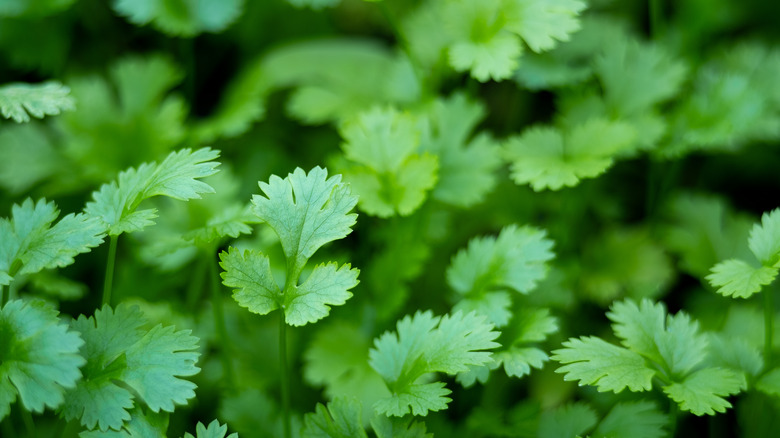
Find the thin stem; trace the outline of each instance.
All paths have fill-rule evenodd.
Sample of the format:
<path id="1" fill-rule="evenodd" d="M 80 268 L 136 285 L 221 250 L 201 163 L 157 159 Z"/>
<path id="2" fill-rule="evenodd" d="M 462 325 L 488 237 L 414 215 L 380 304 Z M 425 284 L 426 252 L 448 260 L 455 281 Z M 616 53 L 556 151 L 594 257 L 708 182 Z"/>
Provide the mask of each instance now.
<path id="1" fill-rule="evenodd" d="M 661 0 L 650 0 L 648 5 L 649 9 L 650 31 L 651 37 L 655 39 L 661 35 L 662 31 L 662 9 Z"/>
<path id="2" fill-rule="evenodd" d="M 196 260 L 196 264 L 193 273 L 187 288 L 185 306 L 189 311 L 193 312 L 197 310 L 197 305 L 200 300 L 203 287 L 204 277 L 206 272 L 206 268 L 205 264 L 209 261 L 207 257 L 198 257 Z"/>
<path id="3" fill-rule="evenodd" d="M 10 285 L 8 289 L 7 287 L 6 289 L 3 285 L 0 285 L 0 296 L 1 294 L 0 303 L 0 308 L 2 308 L 9 300 Z"/>
<path id="4" fill-rule="evenodd" d="M 675 436 L 677 425 L 677 418 L 679 413 L 679 409 L 677 403 L 673 400 L 669 400 L 670 405 L 669 412 L 670 419 L 669 432 L 668 436 L 673 437 Z"/>
<path id="5" fill-rule="evenodd" d="M 764 289 L 762 293 L 764 296 L 764 324 L 765 334 L 764 351 L 765 365 L 767 369 L 770 367 L 771 361 L 773 342 L 773 329 L 774 309 L 772 293 L 773 291 L 771 287 L 769 287 Z"/>
<path id="6" fill-rule="evenodd" d="M 231 358 L 232 348 L 227 331 L 224 316 L 224 308 L 218 280 L 217 269 L 216 270 L 217 262 L 213 258 L 214 251 L 208 251 L 208 257 L 210 284 L 212 299 L 212 305 L 214 322 L 220 339 L 221 347 L 220 354 L 227 386 L 231 389 L 235 389 L 235 378 L 232 366 Z"/>
<path id="7" fill-rule="evenodd" d="M 284 438 L 291 438 L 290 429 L 290 386 L 287 359 L 286 323 L 284 313 L 284 309 L 280 309 L 279 314 L 279 348 L 280 362 L 281 384 L 281 392 L 283 415 L 283 424 Z"/>
<path id="8" fill-rule="evenodd" d="M 110 235 L 109 250 L 107 260 L 104 284 L 102 303 L 104 305 L 110 305 L 111 303 L 112 287 L 115 263 L 118 235 Z"/>
<path id="9" fill-rule="evenodd" d="M 28 437 L 33 438 L 36 436 L 35 425 L 30 411 L 23 406 L 20 405 L 20 414 L 26 430 Z"/>

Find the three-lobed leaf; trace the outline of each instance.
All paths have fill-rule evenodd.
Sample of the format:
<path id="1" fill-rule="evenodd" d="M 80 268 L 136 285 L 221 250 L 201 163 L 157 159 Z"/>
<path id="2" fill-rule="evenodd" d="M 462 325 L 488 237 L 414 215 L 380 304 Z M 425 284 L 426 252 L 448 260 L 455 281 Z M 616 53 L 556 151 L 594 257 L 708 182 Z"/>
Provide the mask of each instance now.
<path id="1" fill-rule="evenodd" d="M 42 118 L 47 115 L 56 115 L 63 111 L 75 109 L 75 101 L 70 95 L 70 89 L 56 81 L 49 81 L 39 84 L 32 84 L 20 83 L 8 84 L 0 87 L 0 112 L 4 117 L 12 119 L 17 123 L 30 122 L 30 116 Z"/>

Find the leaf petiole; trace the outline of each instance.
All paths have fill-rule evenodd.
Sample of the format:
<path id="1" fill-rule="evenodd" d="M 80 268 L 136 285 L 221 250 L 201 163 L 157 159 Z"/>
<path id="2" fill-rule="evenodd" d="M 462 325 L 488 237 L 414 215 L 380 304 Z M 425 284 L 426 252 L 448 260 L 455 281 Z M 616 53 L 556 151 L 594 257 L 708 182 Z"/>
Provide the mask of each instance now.
<path id="1" fill-rule="evenodd" d="M 102 301 L 102 305 L 110 305 L 111 301 L 113 279 L 118 235 L 110 235 L 109 250 L 107 259 Z"/>
<path id="2" fill-rule="evenodd" d="M 279 313 L 279 349 L 280 363 L 281 385 L 281 391 L 283 418 L 282 417 L 283 429 L 283 434 L 284 438 L 291 438 L 290 432 L 291 428 L 290 423 L 290 386 L 287 359 L 286 336 L 286 324 L 284 310 L 282 307 Z"/>

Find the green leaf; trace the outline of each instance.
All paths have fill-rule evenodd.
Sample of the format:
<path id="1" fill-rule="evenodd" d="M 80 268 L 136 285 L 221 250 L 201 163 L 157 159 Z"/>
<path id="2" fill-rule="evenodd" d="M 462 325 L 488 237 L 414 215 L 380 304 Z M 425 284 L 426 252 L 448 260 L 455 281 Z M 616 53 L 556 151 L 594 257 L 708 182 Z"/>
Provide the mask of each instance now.
<path id="1" fill-rule="evenodd" d="M 708 337 L 708 363 L 714 366 L 733 369 L 753 376 L 757 376 L 763 368 L 764 363 L 759 349 L 751 346 L 749 342 L 742 338 L 720 334 L 710 333 Z"/>
<path id="2" fill-rule="evenodd" d="M 202 193 L 213 193 L 213 187 L 197 179 L 216 174 L 219 163 L 212 160 L 219 156 L 219 151 L 202 148 L 195 151 L 184 149 L 170 153 L 162 163 L 145 163 L 135 168 L 128 169 L 120 173 L 117 180 L 103 186 L 97 191 L 93 192 L 93 201 L 87 203 L 85 211 L 88 215 L 98 218 L 108 226 L 110 235 L 117 235 L 127 232 L 134 232 L 154 223 L 152 219 L 157 216 L 155 210 L 135 210 L 143 200 L 156 196 L 165 196 L 180 200 L 198 199 Z"/>
<path id="3" fill-rule="evenodd" d="M 275 175 L 271 176 L 269 183 L 259 182 L 260 187 L 265 195 L 253 195 L 254 213 L 271 227 L 279 237 L 286 257 L 294 262 L 297 269 L 302 269 L 308 259 L 324 244 L 344 237 L 349 234 L 356 221 L 357 215 L 350 212 L 357 202 L 357 197 L 352 194 L 349 186 L 341 182 L 341 175 L 335 175 L 327 179 L 327 170 L 316 166 L 307 175 L 300 167 L 283 179 Z"/>
<path id="4" fill-rule="evenodd" d="M 463 294 L 477 293 L 492 287 L 509 287 L 521 293 L 528 293 L 536 287 L 537 282 L 543 279 L 547 271 L 547 262 L 554 258 L 552 251 L 553 242 L 546 238 L 546 231 L 528 226 L 511 225 L 502 229 L 501 233 L 496 237 L 475 238 L 470 241 L 467 249 L 459 251 L 453 259 L 447 271 L 448 283 L 457 291 Z"/>
<path id="5" fill-rule="evenodd" d="M 420 147 L 422 151 L 437 155 L 439 165 L 438 180 L 432 194 L 437 200 L 460 207 L 469 207 L 481 201 L 494 186 L 496 181 L 495 173 L 500 165 L 501 161 L 497 144 L 489 135 L 481 133 L 469 141 L 470 133 L 485 116 L 484 106 L 467 98 L 465 94 L 457 93 L 445 99 L 437 99 L 426 112 L 428 122 L 424 127 L 420 139 Z"/>
<path id="6" fill-rule="evenodd" d="M 314 438 L 353 438 L 368 437 L 362 426 L 361 413 L 362 407 L 359 401 L 343 397 L 335 399 L 327 404 L 327 408 L 318 402 L 314 413 L 309 413 L 304 416 L 304 425 L 300 435 L 305 438 L 311 437 Z"/>
<path id="7" fill-rule="evenodd" d="M 96 311 L 94 317 L 87 318 L 82 315 L 71 325 L 86 341 L 80 352 L 88 361 L 83 370 L 84 378 L 74 389 L 68 391 L 62 412 L 67 420 L 80 419 L 81 424 L 90 429 L 97 427 L 102 431 L 121 428 L 130 418 L 129 410 L 135 405 L 135 394 L 153 412 L 165 411 L 172 412 L 175 404 L 186 404 L 187 400 L 194 397 L 195 384 L 180 378 L 198 373 L 199 369 L 195 364 L 199 353 L 195 352 L 199 338 L 190 335 L 188 330 L 176 331 L 172 326 L 166 327 L 158 325 L 147 331 L 141 328 L 146 322 L 138 308 L 120 304 L 115 311 L 106 306 Z"/>
<path id="8" fill-rule="evenodd" d="M 433 433 L 427 433 L 425 424 L 421 422 L 417 422 L 413 421 L 413 417 L 409 418 L 388 417 L 380 414 L 375 416 L 371 421 L 371 425 L 378 438 L 433 438 Z"/>
<path id="9" fill-rule="evenodd" d="M 66 266 L 72 264 L 77 254 L 87 252 L 102 242 L 105 229 L 99 221 L 82 214 L 68 214 L 52 226 L 59 213 L 54 203 L 42 199 L 35 203 L 29 198 L 20 205 L 16 204 L 12 207 L 11 219 L 0 218 L 0 285 L 8 285 L 17 274 L 30 274 L 46 269 Z"/>
<path id="10" fill-rule="evenodd" d="M 294 6 L 298 8 L 302 8 L 306 7 L 310 8 L 314 10 L 321 10 L 326 8 L 330 8 L 338 6 L 341 0 L 287 0 L 287 2 Z"/>
<path id="11" fill-rule="evenodd" d="M 633 392 L 650 390 L 652 386 L 651 378 L 655 375 L 655 371 L 647 367 L 644 359 L 638 354 L 630 350 L 612 345 L 599 338 L 591 336 L 590 337 L 572 338 L 562 344 L 565 348 L 553 351 L 552 359 L 566 365 L 557 369 L 556 373 L 563 373 L 566 381 L 577 380 L 582 384 L 595 385 L 600 392 L 611 391 L 618 393 L 627 387 Z"/>
<path id="12" fill-rule="evenodd" d="M 748 241 L 749 248 L 761 263 L 765 266 L 770 266 L 776 268 L 780 268 L 780 209 L 776 209 L 762 215 L 761 224 L 756 224 L 751 231 Z"/>
<path id="13" fill-rule="evenodd" d="M 226 438 L 227 431 L 227 425 L 220 425 L 218 420 L 214 419 L 206 428 L 200 421 L 196 426 L 196 434 L 194 437 L 189 433 L 185 433 L 183 438 Z M 238 433 L 233 433 L 227 436 L 227 438 L 239 438 Z"/>
<path id="14" fill-rule="evenodd" d="M 712 267 L 711 272 L 706 278 L 712 286 L 717 288 L 717 292 L 725 296 L 737 298 L 748 298 L 761 291 L 762 287 L 773 282 L 778 272 L 777 268 L 764 266 L 756 268 L 741 260 L 737 259 L 731 259 L 719 263 Z"/>
<path id="15" fill-rule="evenodd" d="M 65 401 L 64 394 L 66 389 L 73 388 L 82 375 L 79 369 L 86 362 L 78 353 L 83 341 L 77 332 L 67 330 L 68 326 L 60 322 L 57 311 L 51 305 L 39 300 L 24 301 L 20 300 L 10 300 L 0 310 L 0 422 L 10 413 L 10 406 L 18 396 L 26 410 L 42 413 L 45 407 L 57 408 Z"/>
<path id="16" fill-rule="evenodd" d="M 145 25 L 151 22 L 156 28 L 170 35 L 179 36 L 193 36 L 203 32 L 209 32 L 216 33 L 224 30 L 241 15 L 243 8 L 243 0 L 203 0 L 196 2 L 191 2 L 179 0 L 114 0 L 112 4 L 114 11 L 118 14 L 124 16 L 131 22 L 137 25 Z"/>
<path id="17" fill-rule="evenodd" d="M 343 305 L 352 295 L 349 290 L 357 285 L 359 270 L 351 268 L 351 265 L 347 264 L 338 267 L 338 263 L 318 264 L 307 279 L 301 285 L 294 287 L 284 295 L 285 320 L 289 325 L 300 326 L 318 321 L 329 314 L 330 305 Z"/>
<path id="18" fill-rule="evenodd" d="M 261 315 L 267 314 L 281 306 L 282 298 L 282 292 L 272 275 L 269 257 L 257 251 L 247 250 L 242 252 L 234 247 L 230 247 L 229 252 L 221 251 L 220 256 L 220 265 L 224 271 L 220 274 L 224 285 L 234 288 L 233 297 L 240 306 L 246 308 L 251 312 Z"/>
<path id="19" fill-rule="evenodd" d="M 457 42 L 449 47 L 449 63 L 457 71 L 470 71 L 472 77 L 481 82 L 486 82 L 490 80 L 499 80 L 509 78 L 518 65 L 517 60 L 522 52 L 522 47 L 516 37 L 508 33 L 499 34 L 488 40 L 479 42 L 469 41 Z"/>
<path id="20" fill-rule="evenodd" d="M 633 148 L 636 138 L 635 129 L 626 123 L 609 121 L 602 119 L 592 119 L 567 131 L 547 126 L 537 126 L 527 129 L 522 135 L 510 137 L 504 146 L 505 158 L 511 162 L 511 178 L 518 184 L 530 184 L 535 191 L 540 191 L 545 189 L 558 190 L 565 186 L 572 187 L 578 184 L 583 178 L 593 178 L 603 173 L 613 164 L 615 156 Z"/>
<path id="21" fill-rule="evenodd" d="M 168 428 L 169 414 L 164 412 L 157 413 L 149 412 L 145 412 L 137 406 L 131 412 L 131 419 L 125 423 L 121 429 L 117 431 L 110 429 L 103 431 L 97 429 L 89 431 L 84 431 L 79 434 L 79 438 L 167 438 L 166 432 Z"/>
<path id="22" fill-rule="evenodd" d="M 664 392 L 678 404 L 682 410 L 689 411 L 698 416 L 705 415 L 715 415 L 715 412 L 723 413 L 726 409 L 732 406 L 724 397 L 735 394 L 746 388 L 744 375 L 732 370 L 720 368 L 705 368 L 688 375 L 682 383 L 674 383 L 663 388 Z"/>
<path id="23" fill-rule="evenodd" d="M 356 398 L 361 401 L 363 406 L 371 406 L 379 399 L 389 397 L 390 393 L 381 377 L 371 367 L 368 363 L 370 343 L 370 338 L 359 329 L 350 324 L 336 322 L 319 328 L 304 354 L 303 376 L 308 383 L 316 387 L 323 386 L 326 397 L 332 399 L 341 396 Z M 371 409 L 363 411 L 363 420 L 368 421 L 374 415 Z"/>
<path id="24" fill-rule="evenodd" d="M 755 384 L 756 389 L 767 394 L 775 396 L 780 396 L 780 368 L 774 368 L 761 377 Z"/>
<path id="25" fill-rule="evenodd" d="M 532 367 L 538 369 L 542 369 L 545 362 L 549 361 L 549 357 L 545 352 L 538 348 L 532 347 L 519 347 L 513 346 L 506 350 L 497 352 L 494 356 L 495 361 L 502 363 L 507 376 L 520 378 L 530 373 Z"/>
<path id="26" fill-rule="evenodd" d="M 666 415 L 658 410 L 654 403 L 647 401 L 638 401 L 634 402 L 620 402 L 616 404 L 599 424 L 591 436 L 599 438 L 616 437 L 649 438 L 662 438 L 668 436 L 665 429 L 669 421 Z"/>
<path id="27" fill-rule="evenodd" d="M 586 3 L 578 0 L 529 0 L 521 2 L 513 2 L 518 9 L 514 12 L 509 29 L 519 34 L 533 51 L 538 52 L 549 50 L 555 47 L 557 41 L 568 41 L 571 34 L 579 30 L 580 25 L 577 15 L 586 8 Z"/>
<path id="28" fill-rule="evenodd" d="M 70 89 L 55 80 L 38 84 L 14 83 L 0 87 L 0 112 L 4 117 L 12 119 L 17 123 L 30 122 L 30 116 L 42 118 L 46 115 L 57 115 L 62 111 L 75 110 L 75 100 L 69 95 Z"/>
<path id="29" fill-rule="evenodd" d="M 38 124 L 25 124 L 23 125 L 5 126 L 0 133 L 0 185 L 10 193 L 16 195 L 27 192 L 37 184 L 62 170 L 62 158 L 52 141 L 47 135 L 48 131 Z"/>
<path id="30" fill-rule="evenodd" d="M 426 416 L 430 410 L 434 412 L 443 410 L 447 408 L 447 404 L 453 400 L 446 395 L 452 394 L 450 390 L 446 388 L 444 382 L 432 382 L 434 383 L 416 384 L 405 385 L 404 388 L 393 393 L 391 397 L 380 399 L 375 403 L 374 408 L 377 413 L 389 416 L 401 417 L 410 413 L 413 415 Z"/>
<path id="31" fill-rule="evenodd" d="M 345 179 L 353 185 L 356 192 L 360 197 L 359 207 L 369 214 L 387 218 L 395 214 L 408 215 L 415 211 L 425 200 L 427 192 L 434 187 L 437 180 L 438 162 L 436 157 L 427 153 L 419 154 L 415 152 L 419 148 L 420 134 L 419 120 L 407 114 L 391 109 L 374 108 L 363 112 L 342 124 L 340 132 L 344 141 L 342 148 L 347 159 L 353 163 L 344 168 Z"/>
<path id="32" fill-rule="evenodd" d="M 385 379 L 393 395 L 378 402 L 374 407 L 377 412 L 395 416 L 403 416 L 411 410 L 414 415 L 427 415 L 428 410 L 444 410 L 449 399 L 444 397 L 451 392 L 441 382 L 427 383 L 418 383 L 419 378 L 428 373 L 435 372 L 457 373 L 468 370 L 470 365 L 481 365 L 493 362 L 490 353 L 484 350 L 494 349 L 499 345 L 493 341 L 500 334 L 492 330 L 493 326 L 487 323 L 484 318 L 473 313 L 465 315 L 457 313 L 452 316 L 436 317 L 430 312 L 418 312 L 412 317 L 407 316 L 397 323 L 398 334 L 387 332 L 377 339 L 369 354 L 371 366 Z"/>
<path id="33" fill-rule="evenodd" d="M 454 305 L 452 310 L 456 312 L 460 311 L 464 313 L 474 312 L 486 316 L 490 322 L 499 327 L 503 327 L 510 323 L 510 319 L 514 316 L 510 309 L 512 302 L 510 294 L 505 291 L 498 291 L 496 292 L 487 292 L 480 294 L 474 298 L 463 298 Z"/>
<path id="34" fill-rule="evenodd" d="M 673 58 L 666 54 L 663 47 L 652 43 L 642 43 L 632 37 L 608 39 L 602 53 L 596 57 L 594 64 L 596 74 L 600 77 L 604 89 L 605 99 L 610 107 L 616 109 L 622 116 L 629 116 L 649 109 L 654 105 L 675 96 L 686 78 L 687 70 L 686 65 L 681 61 Z"/>
<path id="35" fill-rule="evenodd" d="M 567 404 L 551 411 L 547 411 L 542 413 L 539 420 L 539 426 L 536 436 L 539 438 L 548 438 L 571 437 L 583 434 L 595 426 L 597 419 L 596 413 L 591 407 L 584 403 L 580 402 Z"/>

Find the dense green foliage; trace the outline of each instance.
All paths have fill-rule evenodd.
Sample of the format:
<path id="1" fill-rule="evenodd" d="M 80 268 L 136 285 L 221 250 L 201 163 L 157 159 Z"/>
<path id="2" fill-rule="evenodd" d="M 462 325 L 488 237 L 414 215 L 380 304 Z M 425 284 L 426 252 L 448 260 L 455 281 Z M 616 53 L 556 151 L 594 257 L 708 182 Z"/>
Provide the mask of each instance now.
<path id="1" fill-rule="evenodd" d="M 0 4 L 0 436 L 5 437 L 498 437 L 613 437 L 624 438 L 774 436 L 780 428 L 780 327 L 775 296 L 780 265 L 780 181 L 780 4 L 766 0 L 395 0 L 2 0 Z"/>

